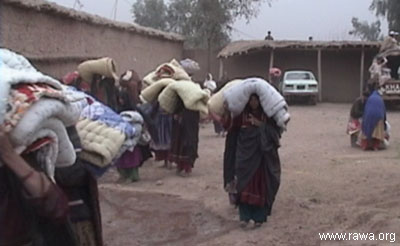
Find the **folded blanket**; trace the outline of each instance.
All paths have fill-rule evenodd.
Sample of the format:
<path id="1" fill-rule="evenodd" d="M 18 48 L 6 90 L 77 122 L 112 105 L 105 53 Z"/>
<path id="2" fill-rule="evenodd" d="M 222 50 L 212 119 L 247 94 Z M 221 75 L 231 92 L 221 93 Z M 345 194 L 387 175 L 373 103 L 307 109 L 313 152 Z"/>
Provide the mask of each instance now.
<path id="1" fill-rule="evenodd" d="M 249 100 L 251 95 L 255 93 L 259 96 L 261 105 L 264 111 L 268 117 L 273 117 L 279 127 L 284 130 L 286 129 L 286 123 L 289 121 L 290 117 L 289 113 L 287 111 L 287 103 L 279 92 L 265 80 L 258 78 L 248 78 L 242 82 L 231 87 L 224 91 L 224 96 L 226 104 L 227 102 L 228 109 L 232 114 L 233 118 L 243 112 L 243 111 Z"/>
<path id="2" fill-rule="evenodd" d="M 131 137 L 133 138 L 126 139 L 124 143 L 124 146 L 128 148 L 128 150 L 133 151 L 134 147 L 138 144 L 138 142 L 142 135 L 144 121 L 143 118 L 138 112 L 134 111 L 124 111 L 120 113 L 120 114 L 123 120 L 127 122 L 132 125 L 132 126 L 135 130 L 135 135 Z"/>
<path id="3" fill-rule="evenodd" d="M 35 69 L 29 62 L 26 58 L 13 52 L 9 50 L 0 48 L 0 115 L 0 124 L 3 123 L 7 108 L 8 98 L 10 94 L 10 90 L 12 85 L 24 83 L 31 83 L 29 84 L 40 83 L 45 84 L 54 88 L 55 89 L 62 90 L 62 86 L 60 82 L 50 77 L 43 74 Z"/>
<path id="4" fill-rule="evenodd" d="M 155 71 L 151 72 L 143 78 L 143 89 L 161 79 L 166 78 L 170 78 L 176 80 L 191 80 L 190 76 L 187 73 L 181 65 L 174 59 L 170 61 L 172 62 L 161 64 L 160 67 L 159 65 Z"/>
<path id="5" fill-rule="evenodd" d="M 216 93 L 212 95 L 208 102 L 208 106 L 209 112 L 213 119 L 219 121 L 222 116 L 224 112 L 224 95 L 223 95 L 226 90 L 232 86 L 243 81 L 244 80 L 234 80 L 229 82 L 222 88 Z"/>
<path id="6" fill-rule="evenodd" d="M 39 72 L 22 56 L 5 49 L 0 49 L 0 122 L 10 133 L 10 139 L 18 154 L 24 151 L 37 151 L 37 158 L 40 165 L 43 165 L 49 177 L 53 179 L 55 167 L 66 167 L 74 164 L 76 158 L 74 149 L 66 131 L 66 127 L 75 125 L 80 116 L 82 108 L 77 103 L 83 97 L 74 95 L 66 91 L 66 88 L 56 80 Z"/>
<path id="7" fill-rule="evenodd" d="M 197 84 L 191 81 L 180 81 L 168 85 L 161 93 L 158 98 L 160 105 L 163 109 L 169 113 L 173 113 L 176 111 L 177 103 L 179 98 L 182 100 L 185 107 L 190 110 L 199 111 L 204 114 L 208 114 L 207 102 L 209 98 L 209 96 L 206 92 L 201 89 L 200 85 Z"/>
<path id="8" fill-rule="evenodd" d="M 143 116 L 142 118 L 141 114 L 135 111 L 124 111 L 120 113 L 121 118 L 125 121 L 131 124 L 138 124 L 143 125 L 144 123 Z"/>
<path id="9" fill-rule="evenodd" d="M 97 121 L 118 130 L 123 133 L 128 137 L 126 138 L 130 138 L 135 135 L 134 129 L 131 125 L 122 119 L 121 116 L 114 111 L 110 108 L 99 102 L 95 101 L 84 108 L 81 114 L 81 118 L 89 119 L 92 121 Z"/>
<path id="10" fill-rule="evenodd" d="M 42 99 L 35 103 L 30 108 L 25 114 L 17 125 L 26 124 L 26 128 L 32 128 L 28 125 L 38 125 L 44 120 L 48 118 L 56 118 L 62 121 L 66 127 L 74 125 L 79 119 L 81 113 L 81 109 L 77 103 L 68 103 L 59 101 L 59 100 L 50 99 Z M 19 136 L 23 137 L 22 133 L 18 133 Z M 25 117 L 28 120 L 24 120 Z M 23 121 L 23 123 L 20 122 Z"/>
<path id="11" fill-rule="evenodd" d="M 33 143 L 41 138 L 48 138 L 52 139 L 51 143 L 47 146 L 39 151 L 44 157 L 40 159 L 45 161 L 49 177 L 52 177 L 54 168 L 59 167 L 63 167 L 75 164 L 75 152 L 69 139 L 65 127 L 74 125 L 79 118 L 80 112 L 78 108 L 76 108 L 74 104 L 62 102 L 54 99 L 41 99 L 32 105 L 29 109 L 10 132 L 10 139 L 17 152 L 21 153 Z"/>
<path id="12" fill-rule="evenodd" d="M 105 124 L 98 121 L 93 121 L 89 119 L 83 119 L 78 122 L 76 126 L 80 137 L 82 142 L 83 151 L 79 155 L 82 159 L 87 161 L 95 165 L 100 167 L 104 167 L 110 165 L 116 156 L 118 155 L 119 151 L 125 140 L 125 134 L 118 130 L 108 126 Z"/>
<path id="13" fill-rule="evenodd" d="M 58 152 L 59 157 L 55 158 L 56 162 L 52 162 L 57 166 L 65 166 L 72 165 L 75 161 L 74 150 L 68 147 L 72 146 L 66 133 L 65 127 L 74 125 L 79 118 L 79 110 L 76 110 L 72 104 L 52 99 L 42 99 L 37 102 L 29 109 L 11 132 L 10 134 L 10 138 L 13 144 L 20 149 L 24 149 L 37 140 L 37 131 L 46 127 L 47 122 L 51 122 L 57 121 L 57 130 L 54 130 L 60 140 L 59 145 L 60 149 L 62 147 L 61 151 L 67 151 L 65 152 Z M 52 122 L 49 125 L 49 129 L 53 128 Z M 60 124 L 61 124 L 64 129 L 60 129 Z"/>
<path id="14" fill-rule="evenodd" d="M 32 105 L 43 97 L 47 97 L 52 98 L 63 100 L 64 96 L 61 90 L 57 90 L 45 84 L 39 83 L 33 84 L 19 84 L 15 85 L 10 89 L 10 93 L 8 97 L 8 102 L 3 124 L 7 132 L 11 131 Z"/>
<path id="15" fill-rule="evenodd" d="M 39 122 L 33 122 L 31 117 L 35 114 L 28 115 L 23 118 L 10 134 L 10 139 L 18 153 L 22 153 L 29 146 L 41 139 L 50 139 L 49 143 L 39 149 L 37 156 L 38 162 L 44 165 L 44 169 L 49 177 L 53 179 L 55 168 L 71 166 L 75 163 L 76 155 L 72 144 L 69 139 L 64 123 L 57 118 L 46 118 Z"/>
<path id="16" fill-rule="evenodd" d="M 157 81 L 157 82 L 150 85 L 141 91 L 140 98 L 142 101 L 143 102 L 148 103 L 152 103 L 157 100 L 158 97 L 162 90 L 170 84 L 176 82 L 176 80 L 168 78 L 164 78 L 166 79 L 161 79 Z"/>
<path id="17" fill-rule="evenodd" d="M 117 74 L 116 67 L 117 67 L 115 62 L 112 58 L 106 57 L 98 59 L 86 61 L 78 65 L 78 72 L 82 79 L 87 82 L 90 83 L 92 82 L 93 75 L 96 74 L 102 75 L 109 78 L 113 78 L 117 84 L 118 80 L 119 82 L 119 78 Z"/>

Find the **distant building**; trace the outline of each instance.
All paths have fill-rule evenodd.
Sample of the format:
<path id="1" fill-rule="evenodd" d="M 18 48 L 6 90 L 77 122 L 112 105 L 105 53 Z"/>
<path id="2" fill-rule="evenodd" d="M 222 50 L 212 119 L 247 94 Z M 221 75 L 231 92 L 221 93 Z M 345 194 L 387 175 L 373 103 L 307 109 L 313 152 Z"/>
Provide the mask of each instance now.
<path id="1" fill-rule="evenodd" d="M 267 79 L 269 68 L 276 67 L 280 68 L 282 71 L 298 69 L 311 71 L 315 74 L 320 85 L 320 100 L 328 102 L 351 102 L 361 94 L 364 83 L 369 77 L 368 68 L 373 58 L 379 51 L 380 43 L 376 42 L 346 41 L 335 41 L 329 42 L 311 41 L 278 41 L 251 40 L 247 41 L 237 41 L 230 44 L 220 51 L 218 55 L 220 62 L 220 77 L 224 76 L 228 79 L 242 78 L 252 76 L 259 76 Z"/>

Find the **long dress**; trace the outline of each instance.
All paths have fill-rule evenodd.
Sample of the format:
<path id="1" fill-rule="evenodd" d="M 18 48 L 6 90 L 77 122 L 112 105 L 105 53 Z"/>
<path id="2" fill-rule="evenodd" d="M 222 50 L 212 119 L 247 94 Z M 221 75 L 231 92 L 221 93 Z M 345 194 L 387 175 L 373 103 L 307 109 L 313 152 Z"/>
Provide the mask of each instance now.
<path id="1" fill-rule="evenodd" d="M 236 202 L 239 208 L 240 221 L 248 221 L 252 220 L 258 223 L 266 222 L 267 218 L 271 213 L 272 206 L 280 184 L 280 174 L 281 172 L 279 154 L 278 153 L 280 133 L 278 128 L 273 120 L 268 118 L 263 113 L 253 114 L 257 119 L 263 121 L 262 125 L 258 127 L 251 125 L 248 119 L 249 114 L 244 112 L 233 120 L 233 125 L 228 133 L 225 150 L 224 161 L 224 183 L 228 185 L 234 182 L 236 190 Z"/>
<path id="2" fill-rule="evenodd" d="M 88 169 L 86 169 L 86 164 L 77 157 L 75 164 L 69 167 L 61 168 L 56 168 L 56 180 L 59 186 L 61 187 L 68 197 L 70 206 L 70 220 L 77 237 L 79 245 L 96 246 L 103 246 L 102 229 L 100 206 L 98 196 L 98 190 L 97 181 Z"/>
<path id="3" fill-rule="evenodd" d="M 193 111 L 185 108 L 180 112 L 175 115 L 172 124 L 172 136 L 171 147 L 169 155 L 169 161 L 177 163 L 177 172 L 184 171 L 187 173 L 190 173 L 198 156 L 199 127 L 200 115 L 198 111 Z"/>
<path id="4" fill-rule="evenodd" d="M 172 115 L 169 114 L 165 112 L 162 108 L 158 107 L 157 118 L 156 116 L 157 133 L 157 137 L 153 139 L 150 145 L 151 149 L 153 149 L 155 154 L 155 160 L 158 161 L 163 161 L 168 160 L 168 156 L 171 145 L 172 123 Z"/>

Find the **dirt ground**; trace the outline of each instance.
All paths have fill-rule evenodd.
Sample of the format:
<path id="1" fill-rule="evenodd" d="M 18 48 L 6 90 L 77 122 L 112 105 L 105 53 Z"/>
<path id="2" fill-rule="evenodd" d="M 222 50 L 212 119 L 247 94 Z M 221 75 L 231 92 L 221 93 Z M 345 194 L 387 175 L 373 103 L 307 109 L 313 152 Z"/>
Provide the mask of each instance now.
<path id="1" fill-rule="evenodd" d="M 216 245 L 220 246 L 249 245 L 400 245 L 400 137 L 399 133 L 400 121 L 400 111 L 388 112 L 388 119 L 392 126 L 391 146 L 387 150 L 366 152 L 350 147 L 349 137 L 345 133 L 350 108 L 350 104 L 320 104 L 316 106 L 296 105 L 289 107 L 292 118 L 287 131 L 282 138 L 280 152 L 282 167 L 281 186 L 272 213 L 265 225 L 258 229 L 244 230 L 239 227 L 237 210 L 228 203 L 228 198 L 222 187 L 222 157 L 224 149 L 224 138 L 214 135 L 212 123 L 207 125 L 200 132 L 199 158 L 196 163 L 192 176 L 185 178 L 176 176 L 175 171 L 161 168 L 162 164 L 149 160 L 140 170 L 141 182 L 129 184 L 115 184 L 119 176 L 112 169 L 100 182 L 100 193 L 105 241 L 107 246 L 126 245 Z M 340 242 L 331 243 L 320 240 L 318 234 L 325 232 L 396 233 L 397 238 L 394 244 L 388 241 Z"/>

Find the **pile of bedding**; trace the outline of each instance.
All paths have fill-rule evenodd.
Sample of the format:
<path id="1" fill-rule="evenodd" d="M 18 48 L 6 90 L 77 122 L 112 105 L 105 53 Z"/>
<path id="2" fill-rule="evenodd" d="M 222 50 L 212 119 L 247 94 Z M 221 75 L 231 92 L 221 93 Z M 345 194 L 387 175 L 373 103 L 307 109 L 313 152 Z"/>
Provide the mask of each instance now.
<path id="1" fill-rule="evenodd" d="M 179 63 L 179 62 L 174 59 L 170 61 L 170 62 L 159 65 L 156 69 L 156 70 L 151 72 L 143 78 L 143 89 L 157 82 L 161 79 L 168 78 L 172 79 L 176 81 L 185 80 L 191 80 L 190 76 L 188 74 L 184 69 Z"/>
<path id="2" fill-rule="evenodd" d="M 185 71 L 183 67 L 175 60 L 170 61 L 172 62 L 160 65 L 155 71 L 146 76 L 143 80 L 146 87 L 142 91 L 140 97 L 143 103 L 153 103 L 157 101 L 162 109 L 169 113 L 174 113 L 180 105 L 178 103 L 180 99 L 186 108 L 192 110 L 201 112 L 204 115 L 208 115 L 208 109 L 207 105 L 210 95 L 207 91 L 203 90 L 200 85 L 192 81 L 189 75 Z"/>
<path id="3" fill-rule="evenodd" d="M 51 179 L 54 179 L 54 171 L 56 167 L 64 167 L 74 165 L 76 157 L 75 151 L 66 131 L 67 127 L 75 125 L 80 116 L 80 108 L 77 102 L 83 98 L 72 96 L 62 84 L 56 80 L 36 70 L 29 62 L 26 58 L 7 49 L 0 49 L 0 123 L 9 134 L 12 143 L 18 154 L 24 153 L 35 152 L 40 165 L 41 165 Z"/>
<path id="4" fill-rule="evenodd" d="M 131 149 L 136 145 L 135 138 L 137 138 L 137 131 L 142 129 L 137 129 L 127 122 L 123 120 L 121 116 L 105 105 L 95 100 L 88 95 L 89 102 L 88 105 L 84 107 L 81 113 L 80 118 L 76 126 L 78 131 L 79 136 L 82 142 L 82 151 L 79 156 L 84 160 L 97 167 L 102 168 L 112 165 L 126 150 Z"/>

